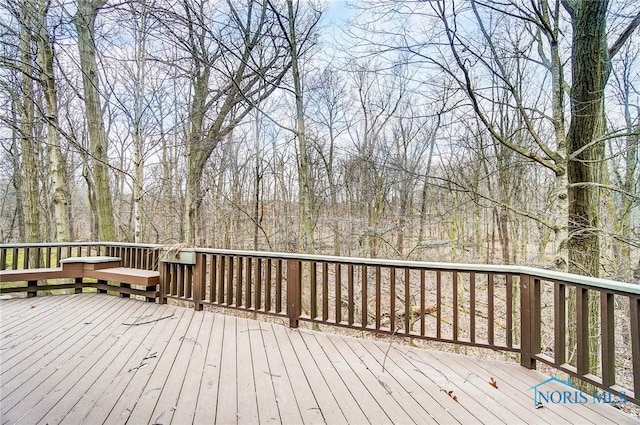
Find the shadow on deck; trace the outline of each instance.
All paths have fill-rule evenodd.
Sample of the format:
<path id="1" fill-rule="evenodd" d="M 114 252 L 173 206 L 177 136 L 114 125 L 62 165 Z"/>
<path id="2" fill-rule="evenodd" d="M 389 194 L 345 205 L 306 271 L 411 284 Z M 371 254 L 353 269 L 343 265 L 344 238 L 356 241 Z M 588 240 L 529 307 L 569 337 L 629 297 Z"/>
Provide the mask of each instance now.
<path id="1" fill-rule="evenodd" d="M 0 301 L 1 331 L 0 349 L 1 424 L 125 424 L 279 423 L 288 424 L 313 423 L 421 423 L 586 423 L 609 424 L 637 423 L 636 419 L 608 405 L 589 400 L 581 403 L 545 403 L 541 409 L 534 406 L 534 387 L 549 378 L 539 372 L 508 363 L 299 329 L 174 306 L 142 302 L 97 294 L 76 294 Z M 543 390 L 560 393 L 569 388 L 552 381 Z"/>

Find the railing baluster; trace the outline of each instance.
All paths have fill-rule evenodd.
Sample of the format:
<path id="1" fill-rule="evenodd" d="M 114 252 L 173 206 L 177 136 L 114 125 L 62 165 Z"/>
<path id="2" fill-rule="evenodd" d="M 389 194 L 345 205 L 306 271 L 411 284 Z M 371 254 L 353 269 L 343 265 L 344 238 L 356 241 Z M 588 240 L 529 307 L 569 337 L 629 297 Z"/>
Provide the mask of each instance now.
<path id="1" fill-rule="evenodd" d="M 328 262 L 322 262 L 323 286 L 323 306 L 322 319 L 325 323 L 328 319 L 329 315 L 328 316 L 329 310 L 329 273 Z"/>
<path id="2" fill-rule="evenodd" d="M 302 272 L 301 261 L 295 260 L 287 260 L 287 312 L 290 322 L 289 324 L 291 328 L 297 328 L 299 317 L 301 313 L 301 284 Z"/>
<path id="3" fill-rule="evenodd" d="M 272 296 L 271 292 L 272 272 L 272 259 L 266 259 L 265 282 L 265 311 L 271 311 L 271 306 Z"/>
<path id="4" fill-rule="evenodd" d="M 380 330 L 381 322 L 381 267 L 376 265 L 375 270 L 375 289 L 376 307 L 375 328 Z"/>
<path id="5" fill-rule="evenodd" d="M 352 264 L 348 264 L 347 268 L 348 290 L 348 324 L 349 326 L 353 325 L 354 321 L 354 306 L 355 302 L 354 295 L 354 272 Z"/>
<path id="6" fill-rule="evenodd" d="M 587 289 L 581 286 L 576 286 L 576 328 L 577 360 L 576 371 L 578 375 L 584 375 L 589 373 L 589 314 L 588 291 Z"/>
<path id="7" fill-rule="evenodd" d="M 559 282 L 554 282 L 554 362 L 556 366 L 563 365 L 566 361 L 566 290 L 566 285 Z"/>
<path id="8" fill-rule="evenodd" d="M 236 259 L 236 295 L 235 306 L 240 307 L 243 303 L 242 291 L 244 282 L 243 281 L 243 272 L 242 274 L 243 268 L 244 258 L 239 256 Z"/>
<path id="9" fill-rule="evenodd" d="M 225 276 L 226 260 L 226 256 L 220 255 L 218 263 L 218 294 L 217 301 L 220 305 L 225 303 Z"/>
<path id="10" fill-rule="evenodd" d="M 255 285 L 255 295 L 254 305 L 256 310 L 259 310 L 263 308 L 262 301 L 262 274 L 264 258 L 255 258 L 255 273 L 254 277 Z"/>
<path id="11" fill-rule="evenodd" d="M 341 271 L 341 267 L 340 263 L 336 263 L 335 268 L 335 304 L 336 302 L 335 309 L 335 322 L 339 324 L 342 320 L 342 300 L 341 298 L 342 294 Z"/>
<path id="12" fill-rule="evenodd" d="M 511 274 L 507 274 L 506 277 L 506 341 L 507 347 L 512 348 L 513 346 L 513 301 L 514 303 L 513 294 L 513 278 Z"/>
<path id="13" fill-rule="evenodd" d="M 426 290 L 425 286 L 426 282 L 426 272 L 424 269 L 420 269 L 420 328 L 420 335 L 425 337 L 425 329 L 426 315 L 425 310 L 426 304 L 425 306 L 426 299 L 425 301 L 426 296 L 425 292 Z"/>
<path id="14" fill-rule="evenodd" d="M 494 302 L 494 274 L 490 272 L 487 276 L 487 286 L 488 308 L 488 343 L 490 346 L 494 346 L 495 330 L 494 326 L 495 324 L 494 309 L 495 311 Z"/>
<path id="15" fill-rule="evenodd" d="M 361 296 L 361 315 L 362 319 L 361 322 L 362 328 L 366 328 L 368 323 L 368 288 L 367 265 L 360 265 L 361 273 L 361 283 L 362 287 Z"/>
<path id="16" fill-rule="evenodd" d="M 476 277 L 475 273 L 471 272 L 469 277 L 470 281 L 469 285 L 470 285 L 469 293 L 470 301 L 470 307 L 469 330 L 469 337 L 471 342 L 474 343 L 476 340 L 476 298 L 475 294 L 476 286 Z"/>
<path id="17" fill-rule="evenodd" d="M 441 279 L 441 271 L 437 269 L 436 274 L 436 322 L 437 320 L 436 336 L 439 340 L 442 336 L 442 302 Z"/>
<path id="18" fill-rule="evenodd" d="M 640 395 L 640 299 L 636 296 L 629 296 L 630 308 L 630 337 L 632 348 L 632 368 L 633 378 L 634 396 L 637 400 Z"/>
<path id="19" fill-rule="evenodd" d="M 458 275 L 457 271 L 452 271 L 452 285 L 453 307 L 453 341 L 458 341 L 459 314 L 458 301 Z"/>
<path id="20" fill-rule="evenodd" d="M 412 308 L 410 296 L 410 271 L 407 267 L 404 270 L 404 321 L 405 336 L 410 334 L 410 324 L 412 313 Z"/>
<path id="21" fill-rule="evenodd" d="M 247 257 L 245 261 L 245 289 L 246 287 L 245 296 L 245 306 L 248 310 L 252 308 L 252 287 L 253 283 L 252 274 L 252 270 L 253 258 Z"/>
<path id="22" fill-rule="evenodd" d="M 208 255 L 209 259 L 209 297 L 206 299 L 210 302 L 215 303 L 218 299 L 217 295 L 218 283 L 218 273 L 217 275 L 218 267 L 218 256 L 214 254 Z"/>
<path id="23" fill-rule="evenodd" d="M 317 264 L 315 261 L 311 261 L 310 264 L 309 282 L 310 288 L 310 316 L 312 319 L 316 319 L 318 315 L 317 312 Z"/>
<path id="24" fill-rule="evenodd" d="M 282 311 L 282 264 L 283 260 L 278 259 L 276 263 L 276 279 L 275 286 L 276 296 L 275 300 L 276 304 L 276 313 L 281 313 Z"/>
<path id="25" fill-rule="evenodd" d="M 230 255 L 226 258 L 228 259 L 227 273 L 227 277 L 226 304 L 230 306 L 233 304 L 233 297 L 234 293 L 233 289 L 234 281 L 233 277 L 234 273 L 234 257 Z"/>
<path id="26" fill-rule="evenodd" d="M 206 271 L 206 259 L 205 254 L 197 253 L 196 256 L 196 261 L 193 282 L 193 295 L 194 309 L 198 311 L 202 310 L 203 291 L 205 287 Z"/>
<path id="27" fill-rule="evenodd" d="M 390 324 L 390 329 L 394 334 L 396 330 L 396 310 L 395 304 L 396 298 L 396 267 L 390 267 L 390 310 L 389 314 Z"/>
<path id="28" fill-rule="evenodd" d="M 602 291 L 600 295 L 601 323 L 601 336 L 602 340 L 601 349 L 602 375 L 602 384 L 608 386 L 614 385 L 616 381 L 615 376 L 615 335 L 614 312 L 614 294 Z"/>

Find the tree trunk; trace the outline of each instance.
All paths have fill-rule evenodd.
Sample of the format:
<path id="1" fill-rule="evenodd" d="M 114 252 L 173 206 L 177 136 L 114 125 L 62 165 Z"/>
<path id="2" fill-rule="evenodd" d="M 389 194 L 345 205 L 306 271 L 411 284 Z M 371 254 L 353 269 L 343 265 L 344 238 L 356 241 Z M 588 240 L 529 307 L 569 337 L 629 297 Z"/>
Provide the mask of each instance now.
<path id="1" fill-rule="evenodd" d="M 604 114 L 604 91 L 610 71 L 610 60 L 608 50 L 606 30 L 606 19 L 608 0 L 577 2 L 572 12 L 573 35 L 572 56 L 573 85 L 571 91 L 571 122 L 567 139 L 570 158 L 568 164 L 569 192 L 569 270 L 573 272 L 597 277 L 600 273 L 600 221 L 599 217 L 600 201 L 600 189 L 597 185 L 602 182 L 602 176 L 604 165 L 604 142 L 600 140 L 605 131 Z"/>
<path id="2" fill-rule="evenodd" d="M 104 4 L 105 0 L 78 0 L 74 22 L 78 36 L 78 47 L 81 69 L 88 130 L 90 144 L 92 172 L 95 185 L 95 193 L 97 206 L 99 237 L 101 241 L 115 240 L 116 235 L 109 176 L 108 155 L 108 141 L 103 122 L 100 98 L 98 72 L 96 58 L 94 33 L 95 29 L 95 19 L 99 8 Z"/>
<path id="3" fill-rule="evenodd" d="M 295 133 L 298 143 L 297 167 L 298 171 L 299 187 L 299 249 L 306 253 L 314 253 L 314 224 L 312 203 L 310 160 L 305 125 L 302 77 L 300 69 L 297 38 L 296 33 L 296 19 L 292 0 L 287 0 L 287 4 L 289 28 L 289 42 L 296 109 L 296 124 Z"/>
<path id="4" fill-rule="evenodd" d="M 42 75 L 40 80 L 43 90 L 46 108 L 47 138 L 49 158 L 49 172 L 51 180 L 51 197 L 53 208 L 54 240 L 60 242 L 70 241 L 69 207 L 67 188 L 67 172 L 66 162 L 62 154 L 59 135 L 59 120 L 56 85 L 53 64 L 54 58 L 51 40 L 46 25 L 48 6 L 48 2 L 40 2 L 36 16 L 36 24 L 38 52 L 38 59 Z"/>
<path id="5" fill-rule="evenodd" d="M 41 242 L 40 223 L 39 188 L 38 169 L 38 144 L 34 135 L 34 98 L 33 77 L 32 73 L 33 65 L 30 43 L 32 35 L 31 30 L 32 21 L 27 16 L 23 16 L 20 32 L 20 41 L 22 76 L 22 104 L 20 108 L 20 131 L 22 154 L 21 166 L 22 174 L 22 187 L 25 194 L 24 201 L 25 232 L 26 242 Z"/>

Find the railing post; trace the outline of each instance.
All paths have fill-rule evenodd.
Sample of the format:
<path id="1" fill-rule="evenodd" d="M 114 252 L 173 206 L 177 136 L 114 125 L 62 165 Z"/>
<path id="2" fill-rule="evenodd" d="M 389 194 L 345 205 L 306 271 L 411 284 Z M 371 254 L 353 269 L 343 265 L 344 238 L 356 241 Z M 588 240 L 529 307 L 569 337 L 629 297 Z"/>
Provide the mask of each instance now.
<path id="1" fill-rule="evenodd" d="M 287 312 L 290 322 L 290 328 L 297 328 L 301 311 L 301 262 L 298 260 L 287 260 Z"/>
<path id="2" fill-rule="evenodd" d="M 168 271 L 170 264 L 162 261 L 159 261 L 158 267 L 159 271 L 158 299 L 159 304 L 167 304 L 167 298 L 166 298 L 169 275 Z"/>
<path id="3" fill-rule="evenodd" d="M 194 308 L 197 312 L 202 310 L 202 298 L 204 293 L 206 273 L 206 259 L 205 254 L 200 253 L 196 253 L 196 262 L 194 267 L 193 286 L 193 291 L 192 295 L 194 304 Z"/>
<path id="4" fill-rule="evenodd" d="M 529 369 L 535 369 L 536 365 L 535 354 L 539 353 L 540 347 L 540 281 L 528 275 L 520 275 L 520 281 L 521 331 L 521 342 L 520 347 L 521 361 L 521 365 Z"/>

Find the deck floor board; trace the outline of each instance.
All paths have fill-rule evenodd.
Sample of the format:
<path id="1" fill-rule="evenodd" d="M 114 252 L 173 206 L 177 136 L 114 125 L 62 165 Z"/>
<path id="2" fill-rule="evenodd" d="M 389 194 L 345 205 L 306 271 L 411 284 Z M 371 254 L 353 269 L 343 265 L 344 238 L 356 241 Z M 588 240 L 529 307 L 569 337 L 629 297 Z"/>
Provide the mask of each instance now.
<path id="1" fill-rule="evenodd" d="M 549 423 L 639 423 L 638 419 L 605 404 L 554 404 L 535 409 L 532 388 L 549 377 L 526 369 L 514 363 L 489 360 L 361 338 L 289 328 L 277 323 L 260 322 L 169 305 L 161 305 L 100 294 L 75 294 L 0 301 L 1 330 L 0 371 L 1 424 L 189 424 L 212 423 L 228 424 L 441 423 Z M 491 377 L 497 380 L 498 389 L 490 385 Z M 456 402 L 446 391 L 458 396 Z"/>

